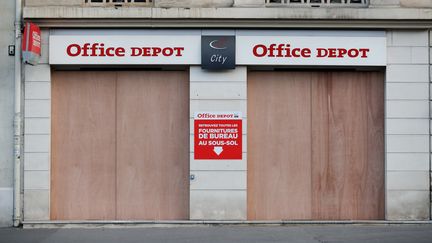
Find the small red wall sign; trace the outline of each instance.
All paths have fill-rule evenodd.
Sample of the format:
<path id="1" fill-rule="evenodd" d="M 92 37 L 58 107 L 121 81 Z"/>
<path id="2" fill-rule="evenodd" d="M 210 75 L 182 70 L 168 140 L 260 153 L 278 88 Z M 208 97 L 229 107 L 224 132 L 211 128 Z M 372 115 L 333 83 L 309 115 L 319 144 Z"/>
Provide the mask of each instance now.
<path id="1" fill-rule="evenodd" d="M 242 160 L 242 118 L 240 112 L 199 112 L 195 114 L 194 125 L 194 159 L 199 160 L 229 160 L 227 159 L 236 160 Z"/>
<path id="2" fill-rule="evenodd" d="M 39 27 L 35 24 L 28 22 L 25 25 L 25 27 L 24 32 L 22 40 L 23 61 L 29 64 L 34 65 L 38 64 L 40 56 L 41 56 L 41 32 Z"/>

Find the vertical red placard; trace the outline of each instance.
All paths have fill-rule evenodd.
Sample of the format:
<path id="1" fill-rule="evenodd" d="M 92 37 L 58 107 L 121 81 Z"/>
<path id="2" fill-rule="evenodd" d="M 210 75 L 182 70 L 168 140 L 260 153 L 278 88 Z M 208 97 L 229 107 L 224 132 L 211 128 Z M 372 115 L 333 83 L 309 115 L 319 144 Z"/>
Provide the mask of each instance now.
<path id="1" fill-rule="evenodd" d="M 25 25 L 25 27 L 24 32 L 22 40 L 22 47 L 23 61 L 30 64 L 35 65 L 37 64 L 41 55 L 41 32 L 39 27 L 35 24 L 28 22 Z"/>
<path id="2" fill-rule="evenodd" d="M 228 159 L 237 160 L 242 160 L 242 121 L 241 116 L 237 115 L 239 113 L 206 113 L 208 116 L 204 118 L 198 118 L 199 114 L 205 114 L 200 112 L 195 118 L 194 123 L 194 159 L 199 160 L 226 160 Z"/>

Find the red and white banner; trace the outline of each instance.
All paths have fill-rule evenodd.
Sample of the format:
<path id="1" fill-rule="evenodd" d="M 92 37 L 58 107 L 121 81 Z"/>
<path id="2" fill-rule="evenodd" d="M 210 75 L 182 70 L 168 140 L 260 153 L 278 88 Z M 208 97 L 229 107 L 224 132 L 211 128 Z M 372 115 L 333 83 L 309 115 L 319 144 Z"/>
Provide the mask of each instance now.
<path id="1" fill-rule="evenodd" d="M 212 160 L 223 159 L 242 160 L 242 118 L 240 112 L 199 112 L 195 114 L 194 125 L 194 159 L 199 160 Z"/>
<path id="2" fill-rule="evenodd" d="M 22 40 L 23 61 L 26 63 L 34 65 L 38 64 L 40 56 L 41 56 L 41 33 L 40 29 L 37 25 L 30 22 L 26 22 L 25 25 L 24 32 Z"/>

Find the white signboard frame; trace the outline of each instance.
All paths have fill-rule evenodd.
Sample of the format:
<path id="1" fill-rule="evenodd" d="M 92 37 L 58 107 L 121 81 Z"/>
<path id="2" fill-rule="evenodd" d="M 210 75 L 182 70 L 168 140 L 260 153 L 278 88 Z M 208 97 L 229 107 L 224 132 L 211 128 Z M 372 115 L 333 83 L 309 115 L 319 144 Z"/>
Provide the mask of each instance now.
<path id="1" fill-rule="evenodd" d="M 138 65 L 160 65 L 185 64 L 195 65 L 200 64 L 200 36 L 163 36 L 133 35 L 129 36 L 119 35 L 73 36 L 62 35 L 56 36 L 50 36 L 50 64 L 61 64 L 65 65 L 76 64 L 95 64 Z"/>
<path id="2" fill-rule="evenodd" d="M 387 47 L 385 31 L 352 31 L 306 30 L 238 30 L 233 32 L 236 36 L 236 65 L 309 66 L 386 66 L 387 56 L 386 51 Z M 200 30 L 127 30 L 101 30 L 59 30 L 51 32 L 49 46 L 49 63 L 56 65 L 201 65 L 201 36 L 204 32 Z"/>

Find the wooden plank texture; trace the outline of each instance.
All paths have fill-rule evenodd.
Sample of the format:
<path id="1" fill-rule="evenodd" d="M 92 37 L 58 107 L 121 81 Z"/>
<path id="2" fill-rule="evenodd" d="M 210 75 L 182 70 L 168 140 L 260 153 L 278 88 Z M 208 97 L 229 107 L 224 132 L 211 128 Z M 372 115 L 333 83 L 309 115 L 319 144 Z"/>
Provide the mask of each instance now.
<path id="1" fill-rule="evenodd" d="M 94 72 L 55 72 L 53 76 L 52 143 L 51 219 L 67 219 L 85 220 L 90 219 L 111 220 L 115 219 L 128 220 L 148 220 L 189 219 L 189 92 L 187 72 L 159 72 L 141 71 L 107 72 L 92 71 Z"/>
<path id="2" fill-rule="evenodd" d="M 248 218 L 264 220 L 269 219 L 316 219 L 325 220 L 348 219 L 384 219 L 384 89 L 383 74 L 379 72 L 308 72 L 308 74 L 296 72 L 251 72 L 248 81 L 248 174 Z M 298 191 L 303 191 L 302 202 L 307 205 L 296 206 L 289 202 L 299 200 L 297 195 L 277 188 L 290 188 L 294 184 Z M 295 97 L 308 98 L 310 107 L 295 111 L 290 108 L 295 101 Z M 305 132 L 288 132 L 292 127 L 292 121 L 299 117 L 306 123 L 310 125 L 309 129 L 305 127 L 297 127 Z M 289 167 L 295 171 L 286 170 L 281 166 L 279 171 L 274 169 L 274 164 L 280 164 L 281 160 L 300 165 L 300 167 Z M 288 84 L 297 78 L 303 80 L 302 88 L 296 90 Z M 279 135 L 289 139 L 291 144 L 281 142 Z M 289 182 L 281 178 L 294 178 L 293 174 L 301 177 Z M 279 209 L 281 202 L 292 209 Z M 286 214 L 287 210 L 291 210 L 302 215 Z M 298 157 L 300 153 L 305 155 L 309 149 L 309 157 Z M 282 131 L 277 135 L 272 134 L 271 130 Z M 288 152 L 293 148 L 296 152 L 295 156 Z M 272 83 L 282 83 L 282 85 L 272 87 Z M 269 120 L 264 116 L 278 116 Z M 305 137 L 312 139 L 305 144 Z M 273 184 L 264 181 L 273 179 Z M 263 204 L 263 199 L 268 204 Z M 295 162 L 290 161 L 294 157 Z M 309 184 L 304 181 L 309 180 Z"/>
<path id="3" fill-rule="evenodd" d="M 52 78 L 52 134 L 51 191 L 51 206 L 50 211 L 52 220 L 99 220 L 115 218 L 115 132 L 114 128 L 115 124 L 115 89 L 116 75 L 112 72 L 54 72 Z"/>
<path id="4" fill-rule="evenodd" d="M 162 220 L 189 219 L 189 94 L 188 77 L 186 72 L 118 72 L 117 102 L 117 219 Z"/>
<path id="5" fill-rule="evenodd" d="M 385 146 L 385 128 L 384 124 L 385 116 L 385 99 L 384 94 L 385 92 L 384 73 L 378 72 L 368 72 L 363 79 L 367 80 L 366 86 L 367 94 L 366 92 L 368 134 L 367 139 L 367 161 L 365 162 L 367 167 L 368 168 L 364 180 L 363 178 L 363 197 L 368 198 L 367 203 L 360 204 L 361 217 L 367 219 L 385 219 Z M 366 183 L 370 186 L 364 186 Z"/>
<path id="6" fill-rule="evenodd" d="M 311 181 L 310 177 L 311 151 L 311 116 L 311 101 L 310 92 L 311 74 L 304 72 L 260 72 L 256 73 L 251 72 L 248 81 L 248 179 L 248 220 L 307 219 L 311 217 Z"/>
<path id="7" fill-rule="evenodd" d="M 383 75 L 378 72 L 334 72 L 332 73 L 320 73 L 321 79 L 312 83 L 312 136 L 313 140 L 312 183 L 313 219 L 327 220 L 340 219 L 384 219 L 384 95 Z"/>

